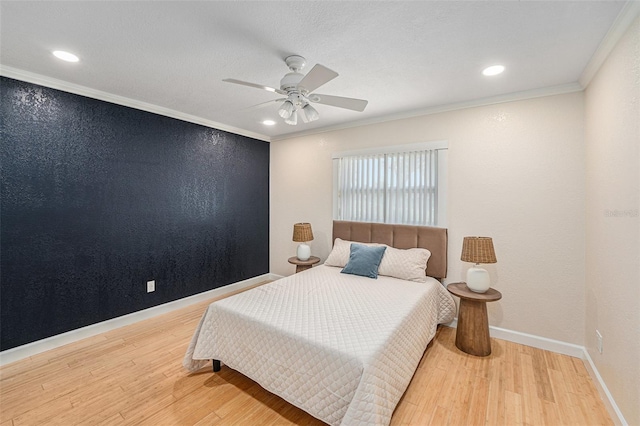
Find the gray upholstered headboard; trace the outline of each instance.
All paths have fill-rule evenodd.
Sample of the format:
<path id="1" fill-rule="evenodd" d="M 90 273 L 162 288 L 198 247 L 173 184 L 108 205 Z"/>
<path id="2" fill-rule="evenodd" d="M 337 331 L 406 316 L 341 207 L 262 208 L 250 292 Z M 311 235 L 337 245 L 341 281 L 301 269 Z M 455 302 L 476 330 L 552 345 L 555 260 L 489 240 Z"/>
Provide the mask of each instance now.
<path id="1" fill-rule="evenodd" d="M 418 248 L 426 248 L 432 253 L 427 265 L 426 274 L 437 279 L 445 278 L 447 271 L 447 229 L 434 227 L 357 222 L 343 221 L 333 221 L 333 242 L 337 237 L 345 240 L 361 242 L 371 242 L 385 244 L 399 249 Z"/>

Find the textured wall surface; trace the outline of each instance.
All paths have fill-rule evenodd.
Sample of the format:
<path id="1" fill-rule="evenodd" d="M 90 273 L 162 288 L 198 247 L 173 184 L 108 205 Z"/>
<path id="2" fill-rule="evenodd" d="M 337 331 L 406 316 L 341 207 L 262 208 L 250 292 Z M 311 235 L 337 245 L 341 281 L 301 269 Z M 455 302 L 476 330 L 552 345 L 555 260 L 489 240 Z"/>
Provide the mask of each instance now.
<path id="1" fill-rule="evenodd" d="M 492 286 L 502 292 L 504 298 L 487 306 L 491 325 L 576 344 L 584 344 L 584 142 L 583 93 L 573 93 L 435 114 L 272 142 L 271 147 L 271 273 L 290 274 L 295 270 L 286 260 L 295 253 L 296 243 L 291 241 L 292 224 L 298 221 L 311 222 L 315 239 L 310 243 L 312 254 L 325 259 L 331 246 L 332 200 L 332 152 L 398 144 L 448 140 L 448 191 L 449 267 L 447 282 L 461 281 L 470 265 L 460 261 L 463 236 L 478 235 L 493 237 L 498 263 L 485 266 L 492 276 Z"/>
<path id="2" fill-rule="evenodd" d="M 1 190 L 1 346 L 3 350 L 269 272 L 269 147 L 268 143 L 185 122 L 2 77 L 0 113 L 2 185 Z M 145 281 L 156 279 L 156 292 L 147 294 Z"/>
<path id="3" fill-rule="evenodd" d="M 640 18 L 638 18 L 621 39 L 586 89 L 585 98 L 586 111 L 585 130 L 587 153 L 586 186 L 587 190 L 586 231 L 586 347 L 593 361 L 629 425 L 640 425 L 640 170 Z M 603 335 L 603 353 L 597 350 L 596 329 Z"/>

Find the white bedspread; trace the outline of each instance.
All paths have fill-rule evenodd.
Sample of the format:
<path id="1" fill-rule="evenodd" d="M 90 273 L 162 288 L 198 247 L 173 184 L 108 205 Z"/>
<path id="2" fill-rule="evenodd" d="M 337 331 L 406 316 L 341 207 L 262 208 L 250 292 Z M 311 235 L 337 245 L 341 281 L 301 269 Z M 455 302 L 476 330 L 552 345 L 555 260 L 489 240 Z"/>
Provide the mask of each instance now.
<path id="1" fill-rule="evenodd" d="M 217 359 L 254 380 L 266 389 L 331 425 L 387 425 L 398 402 L 409 383 L 428 343 L 435 334 L 437 324 L 451 321 L 455 314 L 455 305 L 451 296 L 437 280 L 431 279 L 426 283 L 410 282 L 384 276 L 373 279 L 344 274 L 337 268 L 322 265 L 213 303 L 204 314 L 188 348 L 183 364 L 190 372 L 201 368 L 211 359 Z"/>

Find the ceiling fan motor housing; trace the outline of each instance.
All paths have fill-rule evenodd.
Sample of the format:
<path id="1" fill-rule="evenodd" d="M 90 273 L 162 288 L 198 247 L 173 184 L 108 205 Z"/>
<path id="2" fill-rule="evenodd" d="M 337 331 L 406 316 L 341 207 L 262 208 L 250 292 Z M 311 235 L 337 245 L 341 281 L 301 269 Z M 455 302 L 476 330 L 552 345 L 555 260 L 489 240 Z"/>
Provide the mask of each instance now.
<path id="1" fill-rule="evenodd" d="M 297 90 L 299 82 L 305 77 L 300 72 L 306 64 L 306 60 L 304 57 L 297 55 L 292 55 L 285 58 L 285 62 L 289 68 L 292 72 L 288 73 L 281 79 L 280 84 L 280 89 L 288 92 L 293 90 Z"/>
<path id="2" fill-rule="evenodd" d="M 288 92 L 292 90 L 296 90 L 299 83 L 304 77 L 304 75 L 298 72 L 287 73 L 280 81 L 280 89 Z"/>

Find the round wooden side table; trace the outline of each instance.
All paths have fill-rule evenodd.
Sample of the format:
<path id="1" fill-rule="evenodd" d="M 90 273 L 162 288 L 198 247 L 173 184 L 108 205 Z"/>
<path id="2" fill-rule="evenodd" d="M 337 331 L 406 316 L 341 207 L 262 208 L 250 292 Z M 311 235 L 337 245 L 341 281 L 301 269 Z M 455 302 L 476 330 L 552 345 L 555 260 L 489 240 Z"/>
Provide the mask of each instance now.
<path id="1" fill-rule="evenodd" d="M 288 258 L 289 263 L 296 265 L 296 273 L 309 269 L 315 264 L 319 262 L 321 259 L 315 256 L 311 256 L 308 260 L 299 260 L 296 256 Z"/>
<path id="2" fill-rule="evenodd" d="M 477 356 L 487 356 L 491 354 L 491 348 L 486 303 L 499 300 L 502 296 L 500 292 L 491 288 L 486 293 L 477 293 L 470 290 L 464 282 L 449 284 L 446 289 L 454 295 L 460 297 L 460 304 L 459 309 L 455 344 L 457 348 L 466 353 Z"/>

